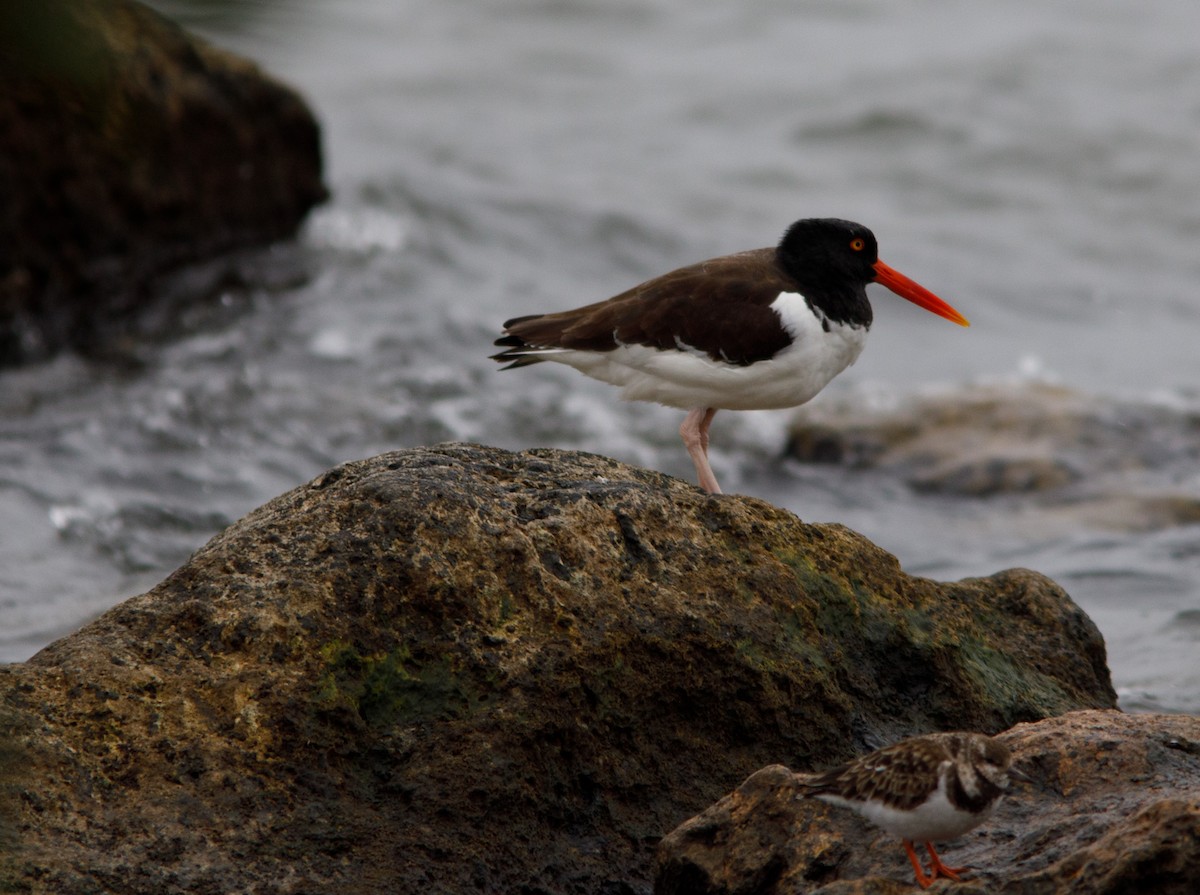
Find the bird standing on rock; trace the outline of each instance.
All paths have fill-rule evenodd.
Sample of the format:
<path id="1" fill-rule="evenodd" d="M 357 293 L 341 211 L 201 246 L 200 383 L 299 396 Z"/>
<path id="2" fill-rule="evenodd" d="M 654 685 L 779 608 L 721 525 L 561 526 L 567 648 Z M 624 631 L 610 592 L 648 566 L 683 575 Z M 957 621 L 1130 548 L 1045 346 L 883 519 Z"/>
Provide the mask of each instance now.
<path id="1" fill-rule="evenodd" d="M 912 737 L 821 773 L 796 775 L 806 796 L 852 809 L 886 831 L 902 839 L 918 884 L 925 889 L 939 876 L 959 881 L 968 868 L 950 868 L 943 864 L 932 843 L 961 836 L 986 820 L 1008 788 L 1011 776 L 1025 777 L 1011 767 L 1011 752 L 1002 742 L 978 733 L 951 732 Z M 913 844 L 923 843 L 931 859 L 931 872 L 926 876 Z"/>
<path id="2" fill-rule="evenodd" d="M 679 431 L 695 466 L 701 488 L 710 493 L 721 493 L 707 456 L 709 427 L 717 410 L 781 409 L 805 404 L 860 355 L 874 315 L 864 287 L 876 281 L 911 302 L 965 327 L 969 322 L 946 302 L 879 260 L 875 235 L 863 225 L 839 219 L 804 219 L 791 225 L 777 247 L 751 250 L 712 259 L 656 277 L 614 297 L 573 310 L 512 318 L 504 324 L 505 335 L 494 343 L 505 349 L 492 357 L 510 369 L 544 361 L 567 364 L 592 377 L 620 387 L 623 399 L 651 401 L 689 411 Z"/>

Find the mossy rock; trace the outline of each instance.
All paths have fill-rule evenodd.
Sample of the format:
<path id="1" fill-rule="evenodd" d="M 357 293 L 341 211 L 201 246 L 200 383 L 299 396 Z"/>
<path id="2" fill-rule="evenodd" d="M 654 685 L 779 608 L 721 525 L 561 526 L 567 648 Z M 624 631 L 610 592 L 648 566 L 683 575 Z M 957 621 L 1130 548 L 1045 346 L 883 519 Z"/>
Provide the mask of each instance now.
<path id="1" fill-rule="evenodd" d="M 1086 615 L 1051 580 L 1024 570 L 946 584 L 907 576 L 893 557 L 841 525 L 810 525 L 758 499 L 707 495 L 680 481 L 587 454 L 446 445 L 348 463 L 266 504 L 226 530 L 165 581 L 24 663 L 0 670 L 3 707 L 12 717 L 23 770 L 14 784 L 22 850 L 10 873 L 18 888 L 35 880 L 57 892 L 87 892 L 118 884 L 122 892 L 242 891 L 646 891 L 658 838 L 764 764 L 813 767 L 912 732 L 959 727 L 991 731 L 1078 708 L 1115 706 L 1102 639 Z"/>

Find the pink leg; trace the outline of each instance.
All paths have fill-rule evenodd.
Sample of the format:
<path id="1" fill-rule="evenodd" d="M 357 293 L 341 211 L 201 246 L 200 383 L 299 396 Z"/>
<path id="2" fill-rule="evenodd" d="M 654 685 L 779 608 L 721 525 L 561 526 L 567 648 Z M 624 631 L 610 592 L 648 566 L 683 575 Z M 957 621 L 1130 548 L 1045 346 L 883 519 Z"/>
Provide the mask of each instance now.
<path id="1" fill-rule="evenodd" d="M 719 485 L 711 469 L 707 456 L 708 440 L 708 431 L 716 412 L 716 408 L 697 408 L 690 411 L 680 427 L 680 434 L 695 466 L 701 488 L 709 493 L 718 494 L 722 493 Z"/>

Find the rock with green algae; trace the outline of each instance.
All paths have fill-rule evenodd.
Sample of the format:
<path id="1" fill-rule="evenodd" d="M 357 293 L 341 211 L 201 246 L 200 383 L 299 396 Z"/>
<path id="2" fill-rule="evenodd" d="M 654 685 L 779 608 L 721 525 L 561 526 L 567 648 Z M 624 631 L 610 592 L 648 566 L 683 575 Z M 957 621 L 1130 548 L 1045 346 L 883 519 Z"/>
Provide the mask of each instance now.
<path id="1" fill-rule="evenodd" d="M 1083 711 L 1017 726 L 999 736 L 1013 751 L 1015 765 L 1031 779 L 1017 783 L 985 824 L 939 849 L 947 864 L 973 868 L 962 884 L 946 883 L 939 888 L 963 895 L 1111 895 L 1195 895 L 1200 886 L 1200 717 L 1177 715 L 1127 715 L 1113 711 Z M 757 771 L 734 791 L 663 838 L 658 854 L 655 895 L 731 895 L 735 893 L 770 892 L 774 895 L 894 895 L 914 891 L 913 873 L 899 842 L 850 811 L 803 798 L 795 774 L 778 764 Z"/>
<path id="2" fill-rule="evenodd" d="M 5 871 L 9 886 L 68 893 L 118 889 L 123 892 L 647 892 L 659 837 L 764 764 L 815 766 L 909 733 L 959 726 L 993 732 L 1072 709 L 1115 705 L 1099 632 L 1062 590 L 1043 576 L 1020 570 L 950 584 L 909 577 L 894 558 L 841 525 L 810 525 L 758 499 L 707 495 L 680 481 L 587 454 L 443 444 L 346 464 L 266 504 L 220 534 L 167 579 L 24 663 L 0 668 L 0 710 L 9 716 L 14 767 L 6 789 L 20 843 Z"/>

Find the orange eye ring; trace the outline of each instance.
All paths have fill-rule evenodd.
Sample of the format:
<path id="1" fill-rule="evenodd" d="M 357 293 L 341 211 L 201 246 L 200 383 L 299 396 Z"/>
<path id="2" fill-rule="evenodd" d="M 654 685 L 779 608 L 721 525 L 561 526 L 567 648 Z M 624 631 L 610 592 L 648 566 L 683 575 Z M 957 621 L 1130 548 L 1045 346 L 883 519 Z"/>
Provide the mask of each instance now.
<path id="1" fill-rule="evenodd" d="M 853 238 L 850 243 L 850 248 L 854 251 L 859 252 L 865 249 L 865 241 L 861 238 Z"/>

